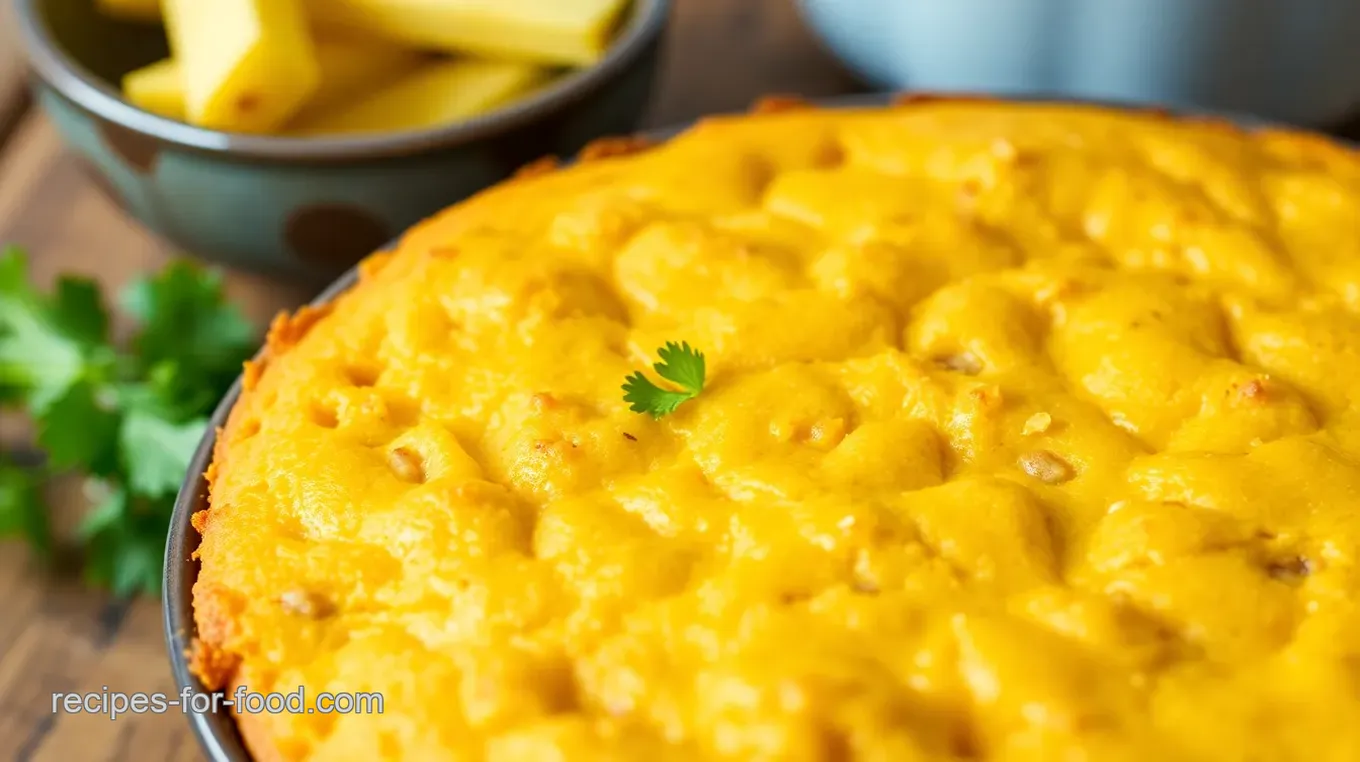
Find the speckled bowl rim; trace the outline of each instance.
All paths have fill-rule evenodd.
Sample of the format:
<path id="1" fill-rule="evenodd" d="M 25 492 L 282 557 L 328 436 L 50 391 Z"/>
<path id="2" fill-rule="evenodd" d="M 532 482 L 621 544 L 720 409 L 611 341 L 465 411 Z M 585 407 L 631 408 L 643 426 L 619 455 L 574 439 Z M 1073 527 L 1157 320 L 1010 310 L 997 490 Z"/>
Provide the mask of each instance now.
<path id="1" fill-rule="evenodd" d="M 39 9 L 45 0 L 16 0 L 18 20 L 30 67 L 40 79 L 69 101 L 107 121 L 181 148 L 242 158 L 297 162 L 356 161 L 411 155 L 463 145 L 520 127 L 555 113 L 618 79 L 648 51 L 667 24 L 672 0 L 633 0 L 628 19 L 600 62 L 567 75 L 537 93 L 488 114 L 445 127 L 359 137 L 294 138 L 232 133 L 201 128 L 143 111 L 124 100 L 119 92 L 80 64 L 54 41 Z"/>
<path id="2" fill-rule="evenodd" d="M 224 425 L 241 392 L 241 378 L 237 378 L 213 413 L 206 434 L 194 453 L 185 482 L 178 493 L 169 527 L 164 563 L 162 609 L 167 649 L 178 691 L 191 686 L 196 693 L 207 691 L 190 670 L 187 655 L 196 627 L 193 616 L 192 589 L 198 574 L 198 563 L 190 559 L 201 539 L 190 523 L 193 513 L 207 508 L 208 487 L 205 475 L 212 458 L 217 430 Z M 1357 144 L 1304 128 L 1281 125 L 1254 117 L 1210 111 L 1191 111 L 1136 104 L 1046 96 L 996 98 L 989 95 L 929 93 L 871 93 L 812 101 L 809 105 L 822 109 L 840 109 L 885 106 L 898 100 L 970 100 L 997 103 L 1057 104 L 1110 109 L 1136 113 L 1159 113 L 1171 118 L 1215 120 L 1246 130 L 1278 129 L 1322 137 L 1335 144 L 1357 150 Z M 210 762 L 252 762 L 252 757 L 245 748 L 230 714 L 200 714 L 189 712 L 191 726 Z M 310 302 L 314 308 L 331 302 L 358 283 L 358 264 L 345 273 Z M 662 142 L 692 128 L 692 123 L 642 132 L 639 137 L 650 143 Z M 395 241 L 383 249 L 388 251 L 397 245 Z"/>

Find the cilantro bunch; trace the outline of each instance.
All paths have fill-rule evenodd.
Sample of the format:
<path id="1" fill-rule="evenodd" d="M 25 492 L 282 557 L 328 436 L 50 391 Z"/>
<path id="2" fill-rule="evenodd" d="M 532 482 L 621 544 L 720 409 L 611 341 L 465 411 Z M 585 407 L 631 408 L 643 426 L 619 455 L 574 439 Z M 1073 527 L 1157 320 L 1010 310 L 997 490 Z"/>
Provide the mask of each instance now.
<path id="1" fill-rule="evenodd" d="M 0 536 L 24 537 L 41 556 L 51 556 L 54 543 L 41 488 L 47 478 L 66 472 L 83 473 L 92 506 L 77 529 L 86 579 L 121 596 L 159 592 L 162 560 L 173 501 L 213 409 L 257 344 L 255 330 L 225 298 L 219 276 L 186 262 L 174 262 L 154 276 L 134 283 L 122 294 L 121 306 L 138 324 L 129 342 L 121 348 L 111 341 L 109 312 L 97 285 L 83 278 L 62 277 L 51 294 L 41 294 L 30 285 L 24 253 L 10 248 L 0 253 L 0 405 L 23 409 L 35 423 L 37 445 L 45 454 L 45 464 L 23 465 L 0 452 Z"/>

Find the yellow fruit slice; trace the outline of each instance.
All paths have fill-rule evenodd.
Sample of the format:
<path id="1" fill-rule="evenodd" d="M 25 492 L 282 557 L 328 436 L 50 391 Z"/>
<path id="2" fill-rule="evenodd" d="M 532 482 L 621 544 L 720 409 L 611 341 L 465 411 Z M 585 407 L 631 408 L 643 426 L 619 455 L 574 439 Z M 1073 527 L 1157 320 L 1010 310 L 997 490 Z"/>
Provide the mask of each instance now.
<path id="1" fill-rule="evenodd" d="M 392 82 L 430 60 L 427 55 L 381 41 L 335 38 L 325 38 L 316 40 L 316 53 L 321 75 L 319 86 L 298 115 L 301 119 L 309 112 L 326 110 L 351 99 L 364 97 L 385 84 Z M 173 59 L 166 59 L 128 74 L 123 81 L 124 94 L 129 101 L 140 108 L 174 119 L 184 119 L 185 97 L 179 64 Z"/>
<path id="2" fill-rule="evenodd" d="M 164 0 L 163 8 L 172 54 L 180 62 L 188 121 L 212 129 L 240 132 L 267 132 L 282 125 L 297 112 L 319 87 L 320 68 L 299 0 Z"/>
<path id="3" fill-rule="evenodd" d="M 549 72 L 530 63 L 469 59 L 445 61 L 429 64 L 365 98 L 318 112 L 309 112 L 305 121 L 300 120 L 287 130 L 288 134 L 306 136 L 411 130 L 427 128 L 452 123 L 488 112 L 541 85 L 549 79 Z"/>
<path id="4" fill-rule="evenodd" d="M 355 37 L 330 35 L 316 39 L 316 50 L 321 72 L 320 86 L 296 118 L 300 118 L 319 110 L 327 110 L 342 103 L 365 97 L 381 86 L 387 85 L 429 63 L 433 59 L 427 54 L 383 40 L 364 39 Z"/>
<path id="5" fill-rule="evenodd" d="M 116 18 L 141 21 L 158 21 L 161 16 L 160 0 L 96 0 L 96 6 L 102 13 Z"/>
<path id="6" fill-rule="evenodd" d="M 583 65 L 595 62 L 603 55 L 628 0 L 308 0 L 308 11 L 318 24 L 350 28 L 434 49 L 542 62 L 548 64 Z"/>
<path id="7" fill-rule="evenodd" d="M 123 91 L 128 101 L 142 109 L 172 119 L 181 120 L 185 119 L 185 106 L 180 66 L 172 59 L 165 59 L 127 74 L 122 81 Z"/>

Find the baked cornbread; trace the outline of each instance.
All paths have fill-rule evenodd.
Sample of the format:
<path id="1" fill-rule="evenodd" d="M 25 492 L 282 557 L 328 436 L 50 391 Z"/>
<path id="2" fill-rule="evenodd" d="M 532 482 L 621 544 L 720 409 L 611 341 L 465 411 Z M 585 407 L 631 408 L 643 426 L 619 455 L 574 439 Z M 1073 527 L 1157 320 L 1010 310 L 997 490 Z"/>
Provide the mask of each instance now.
<path id="1" fill-rule="evenodd" d="M 212 686 L 246 685 L 256 691 L 381 691 L 383 715 L 248 715 L 240 725 L 260 760 L 698 761 L 1160 760 L 1355 762 L 1360 752 L 1360 157 L 1319 137 L 1075 106 L 925 100 L 879 109 L 824 111 L 792 105 L 707 121 L 661 146 L 608 146 L 577 166 L 528 174 L 444 212 L 362 266 L 359 284 L 331 307 L 279 319 L 216 446 L 195 591 L 198 672 Z M 708 386 L 661 420 L 628 411 L 619 386 L 667 341 L 685 341 L 707 354 Z"/>

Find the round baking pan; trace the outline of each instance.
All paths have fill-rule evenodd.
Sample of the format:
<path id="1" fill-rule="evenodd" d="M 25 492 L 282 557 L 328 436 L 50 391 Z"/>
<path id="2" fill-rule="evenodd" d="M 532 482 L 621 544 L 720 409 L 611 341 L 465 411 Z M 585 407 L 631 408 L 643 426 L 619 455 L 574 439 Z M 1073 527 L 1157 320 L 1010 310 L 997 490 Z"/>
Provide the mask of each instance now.
<path id="1" fill-rule="evenodd" d="M 164 563 L 163 612 L 166 641 L 177 689 L 191 688 L 195 693 L 208 691 L 191 672 L 187 655 L 196 632 L 192 604 L 192 590 L 200 567 L 192 557 L 201 539 L 190 523 L 194 513 L 208 508 L 208 486 L 204 475 L 211 461 L 217 430 L 223 426 L 241 391 L 241 381 L 238 377 L 213 413 L 207 432 L 195 452 L 185 481 L 177 497 L 171 521 Z M 1109 108 L 1126 111 L 1157 111 L 1170 117 L 1220 120 L 1248 130 L 1279 127 L 1254 118 L 1210 112 L 1180 112 L 1127 104 L 1044 97 L 993 99 L 985 96 L 933 94 L 879 94 L 857 95 L 812 102 L 813 107 L 827 109 L 884 106 L 899 100 L 983 99 L 1000 102 L 1053 103 Z M 251 758 L 236 729 L 233 717 L 228 713 L 189 713 L 188 718 L 210 762 L 250 762 Z M 358 280 L 358 266 L 348 271 L 312 301 L 313 306 L 327 304 L 352 287 Z M 643 132 L 639 137 L 650 142 L 663 141 L 684 131 L 689 125 Z"/>

